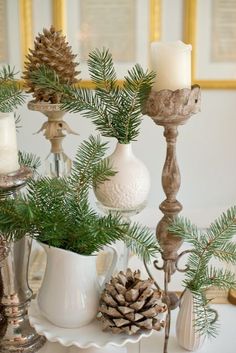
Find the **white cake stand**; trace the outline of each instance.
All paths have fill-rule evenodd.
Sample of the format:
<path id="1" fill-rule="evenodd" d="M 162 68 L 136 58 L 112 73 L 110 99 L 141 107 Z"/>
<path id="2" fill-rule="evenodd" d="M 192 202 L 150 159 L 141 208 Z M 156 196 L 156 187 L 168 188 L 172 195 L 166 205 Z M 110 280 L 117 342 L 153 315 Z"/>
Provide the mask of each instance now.
<path id="1" fill-rule="evenodd" d="M 31 324 L 39 334 L 45 336 L 49 342 L 58 343 L 65 347 L 71 347 L 64 352 L 73 353 L 82 353 L 86 348 L 86 353 L 126 353 L 127 351 L 125 345 L 128 343 L 138 343 L 142 338 L 151 336 L 153 331 L 143 331 L 140 333 L 135 335 L 129 336 L 125 334 L 113 334 L 108 332 L 104 332 L 101 330 L 101 326 L 97 320 L 94 320 L 90 325 L 75 329 L 68 329 L 57 327 L 47 320 L 41 313 L 36 300 L 31 302 L 29 310 L 29 316 Z"/>

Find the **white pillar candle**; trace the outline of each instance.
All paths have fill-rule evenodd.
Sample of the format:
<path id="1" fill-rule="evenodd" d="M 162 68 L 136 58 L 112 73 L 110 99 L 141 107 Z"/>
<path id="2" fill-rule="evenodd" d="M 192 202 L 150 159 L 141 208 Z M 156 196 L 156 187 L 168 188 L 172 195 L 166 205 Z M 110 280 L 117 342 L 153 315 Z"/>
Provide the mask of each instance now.
<path id="1" fill-rule="evenodd" d="M 191 45 L 187 45 L 181 41 L 174 42 L 155 42 L 151 43 L 151 68 L 156 74 L 156 78 L 153 87 L 154 90 L 157 91 L 165 89 L 174 90 L 185 88 L 191 88 L 191 51 L 192 47 Z"/>
<path id="2" fill-rule="evenodd" d="M 14 115 L 13 113 L 0 113 L 0 174 L 7 174 L 19 170 L 18 155 L 17 142 L 16 135 L 16 131 Z"/>

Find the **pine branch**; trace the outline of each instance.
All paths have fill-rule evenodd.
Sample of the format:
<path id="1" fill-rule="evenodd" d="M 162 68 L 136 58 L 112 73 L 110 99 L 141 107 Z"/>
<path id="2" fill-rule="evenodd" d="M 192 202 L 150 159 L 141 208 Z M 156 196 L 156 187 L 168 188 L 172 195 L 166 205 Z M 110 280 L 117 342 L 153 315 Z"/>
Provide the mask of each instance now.
<path id="1" fill-rule="evenodd" d="M 227 243 L 222 242 L 222 243 L 219 248 L 214 250 L 214 257 L 221 261 L 230 263 L 235 264 L 236 264 L 236 243 L 228 241 Z"/>
<path id="2" fill-rule="evenodd" d="M 78 193 L 78 200 L 82 199 L 84 194 L 86 195 L 90 187 L 106 180 L 115 174 L 112 170 L 108 162 L 101 160 L 104 156 L 106 149 L 107 143 L 102 143 L 99 137 L 95 138 L 91 135 L 88 140 L 81 144 L 76 154 L 74 166 L 72 170 L 71 175 L 68 180 L 69 180 L 70 185 L 76 189 Z"/>
<path id="3" fill-rule="evenodd" d="M 30 216 L 29 216 L 27 204 L 24 203 L 20 196 L 15 200 L 9 198 L 0 200 L 0 233 L 4 236 L 7 241 L 15 241 L 22 238 L 26 233 L 30 232 L 31 229 Z"/>
<path id="4" fill-rule="evenodd" d="M 232 238 L 236 233 L 236 206 L 229 208 L 225 213 L 224 213 L 217 219 L 212 223 L 206 233 L 209 242 L 211 247 L 217 246 L 217 247 L 222 245 L 222 242 L 228 241 L 232 239 Z"/>
<path id="5" fill-rule="evenodd" d="M 225 262 L 236 263 L 236 244 L 231 241 L 233 236 L 236 232 L 236 206 L 231 208 L 218 219 L 210 225 L 209 229 L 204 233 L 200 232 L 190 221 L 184 218 L 175 218 L 169 229 L 169 231 L 185 240 L 192 245 L 192 251 L 189 255 L 187 262 L 187 269 L 184 281 L 184 286 L 190 290 L 194 296 L 194 304 L 196 327 L 200 334 L 214 337 L 217 334 L 216 325 L 212 320 L 214 316 L 212 310 L 209 306 L 209 301 L 206 299 L 204 291 L 211 286 L 226 289 L 236 287 L 236 277 L 229 271 L 215 268 L 209 265 L 211 259 L 216 258 Z"/>
<path id="6" fill-rule="evenodd" d="M 96 48 L 89 56 L 88 65 L 91 78 L 95 85 L 95 91 L 89 90 L 60 83 L 58 76 L 54 71 L 43 66 L 31 74 L 31 81 L 39 88 L 46 88 L 54 92 L 62 95 L 62 109 L 71 112 L 80 112 L 86 117 L 91 119 L 103 136 L 110 137 L 114 137 L 121 143 L 126 144 L 136 139 L 138 135 L 140 127 L 142 114 L 142 107 L 150 92 L 152 83 L 155 76 L 153 72 L 144 72 L 139 65 L 135 65 L 128 73 L 124 80 L 124 87 L 120 90 L 117 80 L 112 57 L 108 50 L 103 49 L 101 52 Z"/>
<path id="7" fill-rule="evenodd" d="M 15 109 L 19 106 L 23 104 L 25 100 L 25 96 L 19 87 L 15 82 L 11 82 L 4 84 L 0 84 L 0 111 L 4 113 L 12 112 Z"/>
<path id="8" fill-rule="evenodd" d="M 53 94 L 54 93 L 60 93 L 61 94 L 63 98 L 68 97 L 73 97 L 73 85 L 68 85 L 60 82 L 60 78 L 56 71 L 53 70 L 45 65 L 40 65 L 38 69 L 30 73 L 30 79 L 35 86 L 36 90 L 38 89 L 42 89 L 51 90 Z"/>
<path id="9" fill-rule="evenodd" d="M 111 136 L 118 138 L 116 129 L 112 126 L 112 118 L 108 112 L 106 111 L 106 107 L 99 97 L 99 96 L 94 95 L 92 91 L 87 89 L 64 84 L 60 83 L 59 77 L 56 72 L 49 68 L 45 66 L 40 66 L 37 70 L 31 73 L 31 81 L 39 88 L 50 90 L 55 93 L 60 93 L 62 96 L 62 102 L 61 106 L 62 110 L 65 110 L 72 113 L 77 113 L 82 112 L 84 116 L 90 119 L 94 122 L 97 127 L 98 131 L 102 132 L 103 135 L 108 137 Z"/>
<path id="10" fill-rule="evenodd" d="M 232 288 L 236 287 L 236 279 L 234 274 L 228 270 L 220 269 L 215 269 L 215 268 L 211 266 L 207 271 L 207 276 L 206 287 L 213 286 L 215 286 L 219 288 L 226 289 L 226 290 Z"/>
<path id="11" fill-rule="evenodd" d="M 124 236 L 123 240 L 126 244 L 131 250 L 132 251 L 137 254 L 140 254 L 142 258 L 145 262 L 150 262 L 151 258 L 151 257 L 155 257 L 157 253 L 161 253 L 162 252 L 160 247 L 154 238 L 152 232 L 146 227 L 141 227 L 136 223 L 134 223 L 134 224 L 128 227 L 124 235 Z"/>
<path id="12" fill-rule="evenodd" d="M 16 75 L 19 73 L 15 71 L 15 67 L 11 68 L 10 65 L 5 65 L 7 66 L 3 66 L 0 70 L 0 86 L 3 82 L 4 83 L 8 81 L 14 80 Z"/>
<path id="13" fill-rule="evenodd" d="M 112 57 L 111 53 L 104 48 L 101 52 L 97 48 L 89 54 L 88 64 L 90 76 L 93 83 L 95 84 L 97 96 L 100 98 L 103 104 L 105 103 L 107 107 L 110 114 L 116 114 L 120 108 L 121 102 L 120 87 L 118 86 L 116 74 Z"/>
<path id="14" fill-rule="evenodd" d="M 104 48 L 103 47 L 102 51 L 96 49 L 92 52 L 89 54 L 88 65 L 90 76 L 92 80 L 98 88 L 104 89 L 105 90 L 109 93 L 111 92 L 110 91 L 116 87 L 117 83 L 117 79 L 115 70 L 113 62 L 112 56 L 109 52 L 109 51 Z"/>
<path id="15" fill-rule="evenodd" d="M 23 126 L 20 125 L 21 121 L 20 115 L 18 113 L 18 116 L 15 112 L 14 115 L 15 122 L 16 130 L 18 133 L 19 131 L 19 129 Z"/>
<path id="16" fill-rule="evenodd" d="M 122 96 L 121 100 L 123 104 L 124 109 L 124 113 L 121 115 L 124 119 L 125 133 L 125 141 L 135 140 L 139 133 L 139 127 L 141 123 L 141 113 L 142 107 L 149 95 L 153 81 L 155 77 L 154 72 L 144 72 L 140 65 L 136 64 L 128 73 L 124 81 L 124 88 L 121 94 Z M 123 143 L 128 143 L 127 141 Z"/>
<path id="17" fill-rule="evenodd" d="M 189 243 L 197 247 L 201 238 L 204 237 L 204 236 L 201 231 L 200 232 L 196 225 L 192 224 L 191 221 L 186 218 L 181 217 L 177 217 L 175 218 L 174 218 L 168 229 L 172 233 L 182 238 L 184 241 Z"/>
<path id="18" fill-rule="evenodd" d="M 33 173 L 37 173 L 38 168 L 42 165 L 41 164 L 40 158 L 31 153 L 30 153 L 19 151 L 18 154 L 18 160 L 20 165 L 22 166 L 26 166 L 30 168 L 33 172 Z"/>
<path id="19" fill-rule="evenodd" d="M 89 255 L 99 250 L 105 245 L 113 243 L 118 239 L 125 241 L 137 254 L 147 260 L 156 253 L 159 249 L 149 230 L 136 224 L 132 226 L 124 222 L 118 214 L 113 216 L 111 215 L 101 217 L 89 206 L 88 192 L 89 188 L 95 183 L 102 181 L 109 177 L 113 172 L 108 164 L 101 161 L 106 149 L 106 144 L 101 142 L 99 138 L 95 138 L 91 136 L 88 141 L 85 141 L 78 150 L 74 167 L 71 176 L 64 178 L 52 178 L 42 177 L 35 180 L 31 179 L 28 183 L 27 188 L 27 192 L 23 196 L 18 195 L 16 200 L 3 200 L 0 204 L 0 233 L 4 235 L 8 240 L 14 240 L 28 233 L 37 240 L 49 245 L 72 251 L 80 254 Z M 24 159 L 31 161 L 31 155 Z"/>
<path id="20" fill-rule="evenodd" d="M 198 291 L 196 292 L 192 292 L 194 301 L 195 326 L 196 330 L 199 334 L 203 336 L 207 336 L 213 338 L 217 336 L 218 332 L 218 325 L 216 320 L 215 322 L 215 313 L 209 306 L 209 302 L 206 297 L 204 292 L 202 291 Z"/>
<path id="21" fill-rule="evenodd" d="M 15 79 L 15 75 L 17 74 L 14 69 L 15 68 L 11 69 L 9 65 L 8 66 L 4 66 L 0 71 L 0 112 L 5 113 L 11 112 L 19 106 L 24 103 L 25 99 L 25 95 L 22 91 L 18 83 Z"/>

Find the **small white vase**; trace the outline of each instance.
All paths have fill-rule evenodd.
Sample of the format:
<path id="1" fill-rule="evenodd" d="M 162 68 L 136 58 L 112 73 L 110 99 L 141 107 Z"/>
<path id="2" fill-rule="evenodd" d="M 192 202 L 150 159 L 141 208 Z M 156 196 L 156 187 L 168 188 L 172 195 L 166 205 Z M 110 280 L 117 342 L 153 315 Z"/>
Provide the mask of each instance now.
<path id="1" fill-rule="evenodd" d="M 177 340 L 180 346 L 189 351 L 195 351 L 201 348 L 205 340 L 205 336 L 201 336 L 196 330 L 194 326 L 195 320 L 194 307 L 193 296 L 190 290 L 187 289 L 184 293 L 181 299 L 180 307 L 176 323 L 176 334 Z"/>
<path id="2" fill-rule="evenodd" d="M 97 256 L 85 256 L 61 249 L 41 244 L 47 254 L 47 264 L 42 285 L 38 294 L 38 303 L 43 315 L 51 322 L 57 326 L 65 328 L 77 328 L 88 324 L 95 318 L 98 310 L 99 298 L 104 285 L 99 285 L 99 278 L 97 274 L 96 265 Z M 104 284 L 109 281 L 118 258 L 116 251 L 112 248 L 114 254 L 112 263 L 103 282 Z"/>
<path id="3" fill-rule="evenodd" d="M 117 143 L 115 150 L 108 158 L 113 169 L 117 173 L 108 180 L 98 185 L 94 190 L 96 197 L 100 203 L 107 207 L 116 208 L 124 210 L 132 209 L 136 209 L 146 201 L 150 187 L 150 175 L 144 163 L 134 156 L 131 144 L 123 144 Z"/>

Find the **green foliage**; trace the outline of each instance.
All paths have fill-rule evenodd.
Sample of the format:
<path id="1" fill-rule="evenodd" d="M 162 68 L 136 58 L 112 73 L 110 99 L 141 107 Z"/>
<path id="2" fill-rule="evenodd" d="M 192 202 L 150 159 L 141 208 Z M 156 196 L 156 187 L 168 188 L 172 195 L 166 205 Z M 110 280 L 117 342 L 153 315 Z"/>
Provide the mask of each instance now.
<path id="1" fill-rule="evenodd" d="M 214 258 L 227 263 L 236 264 L 236 244 L 232 241 L 232 237 L 236 234 L 236 205 L 221 215 L 221 217 L 211 224 L 209 228 L 205 232 L 201 231 L 187 219 L 183 218 L 176 218 L 170 226 L 170 231 L 179 236 L 192 245 L 192 250 L 188 257 L 186 274 L 184 282 L 184 286 L 193 292 L 194 299 L 194 305 L 196 316 L 196 328 L 202 335 L 206 334 L 210 336 L 215 336 L 217 332 L 217 327 L 216 323 L 212 323 L 212 319 L 213 313 L 205 294 L 206 289 L 212 286 L 224 289 L 228 289 L 236 286 L 236 281 L 235 276 L 229 271 L 212 267 L 210 261 Z"/>
<path id="2" fill-rule="evenodd" d="M 194 297 L 194 312 L 196 316 L 196 321 L 195 326 L 196 330 L 201 334 L 199 335 L 206 335 L 210 338 L 214 338 L 217 336 L 218 332 L 218 326 L 216 314 L 216 311 L 211 308 L 210 305 L 210 300 L 207 299 L 204 291 L 202 290 L 200 291 L 192 291 L 192 293 Z"/>
<path id="3" fill-rule="evenodd" d="M 34 173 L 37 173 L 38 168 L 42 165 L 41 164 L 40 158 L 31 153 L 29 153 L 20 151 L 18 152 L 18 156 L 19 164 L 22 166 L 26 166 L 30 168 L 31 168 Z"/>
<path id="4" fill-rule="evenodd" d="M 0 81 L 1 83 L 6 82 L 10 80 L 14 80 L 15 76 L 18 72 L 15 72 L 15 68 L 11 68 L 10 65 L 6 65 L 8 66 L 3 66 L 0 71 Z"/>
<path id="5" fill-rule="evenodd" d="M 8 66 L 4 66 L 0 71 L 0 112 L 5 113 L 11 112 L 19 106 L 24 103 L 25 99 L 25 96 L 20 87 L 19 83 L 14 78 L 17 73 L 12 69 Z"/>
<path id="6" fill-rule="evenodd" d="M 18 133 L 19 131 L 19 129 L 23 126 L 19 125 L 21 124 L 21 119 L 19 113 L 18 116 L 15 112 L 14 115 L 15 122 L 16 130 Z"/>
<path id="7" fill-rule="evenodd" d="M 137 64 L 131 69 L 125 77 L 123 87 L 120 87 L 116 74 L 112 57 L 108 50 L 103 49 L 101 52 L 97 48 L 89 54 L 88 65 L 91 79 L 95 86 L 95 91 L 60 83 L 58 75 L 52 70 L 43 65 L 31 74 L 31 81 L 39 88 L 47 88 L 62 95 L 62 108 L 70 112 L 80 112 L 86 117 L 92 119 L 98 130 L 103 136 L 114 137 L 121 143 L 126 144 L 136 139 L 139 133 L 141 121 L 143 105 L 149 95 L 155 74 L 152 72 L 144 72 L 141 66 Z"/>
<path id="8" fill-rule="evenodd" d="M 90 207 L 88 196 L 89 188 L 94 184 L 105 180 L 114 174 L 110 166 L 101 160 L 105 154 L 106 144 L 101 142 L 99 138 L 90 137 L 88 141 L 84 142 L 78 150 L 71 175 L 66 178 L 51 178 L 44 177 L 29 181 L 26 194 L 18 196 L 15 200 L 5 199 L 0 202 L 0 232 L 9 240 L 15 240 L 28 233 L 36 239 L 46 244 L 82 254 L 89 255 L 99 250 L 104 246 L 112 243 L 117 240 L 123 240 L 135 252 L 147 261 L 160 250 L 149 229 L 136 224 L 131 225 L 123 221 L 119 214 L 114 215 L 100 216 Z M 31 161 L 31 156 L 21 156 L 22 162 Z"/>

